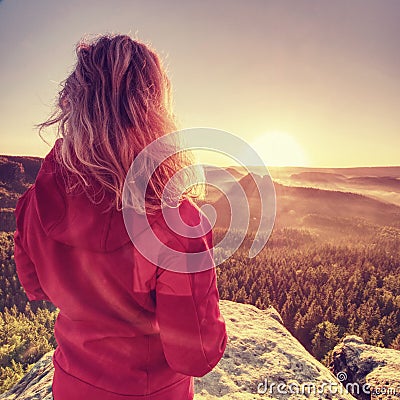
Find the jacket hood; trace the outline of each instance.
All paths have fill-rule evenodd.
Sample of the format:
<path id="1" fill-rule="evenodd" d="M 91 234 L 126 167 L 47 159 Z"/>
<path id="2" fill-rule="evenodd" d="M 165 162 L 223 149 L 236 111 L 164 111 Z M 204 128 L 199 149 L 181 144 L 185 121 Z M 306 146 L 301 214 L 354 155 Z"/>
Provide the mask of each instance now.
<path id="1" fill-rule="evenodd" d="M 61 167 L 55 158 L 55 154 L 61 142 L 57 140 L 56 144 L 44 160 L 35 183 L 35 189 L 36 207 L 40 222 L 46 234 L 55 240 L 70 246 L 89 249 L 93 251 L 104 252 L 114 251 L 131 240 L 125 228 L 122 212 L 116 210 L 115 207 L 108 209 L 111 199 L 110 195 L 105 195 L 103 200 L 98 204 L 92 203 L 84 192 L 76 193 L 66 192 L 65 177 L 61 171 Z"/>

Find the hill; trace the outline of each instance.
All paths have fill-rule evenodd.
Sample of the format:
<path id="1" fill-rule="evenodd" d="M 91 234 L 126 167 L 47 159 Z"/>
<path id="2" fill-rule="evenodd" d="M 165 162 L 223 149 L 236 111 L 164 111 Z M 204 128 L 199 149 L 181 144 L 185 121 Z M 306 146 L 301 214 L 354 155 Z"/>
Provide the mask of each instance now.
<path id="1" fill-rule="evenodd" d="M 343 234 L 375 229 L 377 225 L 400 228 L 400 167 L 322 168 L 285 168 L 271 168 L 277 200 L 277 211 L 276 226 L 281 227 L 310 229 L 323 236 L 331 235 L 335 231 Z M 230 224 L 231 215 L 225 211 L 229 209 L 228 199 L 233 202 L 238 201 L 240 194 L 240 188 L 244 190 L 250 209 L 250 231 L 257 228 L 260 216 L 260 200 L 257 187 L 262 181 L 271 180 L 267 175 L 263 177 L 257 174 L 257 167 L 252 167 L 252 174 L 240 167 L 231 167 L 224 169 L 206 166 L 206 179 L 215 186 L 209 185 L 205 201 L 214 205 L 218 212 L 217 227 L 226 228 Z M 36 157 L 0 156 L 0 230 L 13 231 L 15 227 L 12 212 L 18 198 L 34 181 L 41 164 L 41 159 Z M 262 194 L 272 206 L 273 186 L 267 182 L 268 192 Z M 247 221 L 243 220 L 239 225 L 247 227 Z"/>
<path id="2" fill-rule="evenodd" d="M 15 231 L 15 224 L 13 212 L 18 198 L 33 183 L 40 168 L 42 159 L 35 157 L 8 156 L 0 156 L 0 231 Z"/>
<path id="3" fill-rule="evenodd" d="M 309 229 L 325 238 L 334 236 L 339 238 L 348 235 L 358 235 L 364 236 L 378 227 L 387 226 L 400 229 L 400 206 L 351 190 L 345 191 L 302 186 L 291 186 L 274 181 L 276 196 L 276 227 Z M 241 191 L 245 191 L 250 210 L 249 231 L 257 229 L 260 218 L 260 195 L 258 189 L 262 181 L 271 181 L 268 176 L 262 177 L 254 173 L 243 175 L 236 181 L 220 177 L 220 183 L 216 171 L 207 174 L 211 181 L 220 187 L 220 192 L 213 188 L 209 190 L 205 202 L 210 202 L 216 208 L 218 216 L 216 226 L 225 229 L 230 225 L 231 217 L 229 201 L 233 203 L 240 201 Z M 302 172 L 294 176 L 313 177 L 314 181 L 328 183 L 347 180 L 343 175 L 324 172 Z M 272 205 L 273 188 L 267 183 L 263 186 L 269 189 L 262 194 L 266 202 Z M 247 216 L 243 213 L 240 225 L 246 228 L 248 223 Z M 397 178 L 375 178 L 389 182 L 397 182 Z M 360 180 L 365 179 L 369 182 L 372 178 L 354 178 Z"/>

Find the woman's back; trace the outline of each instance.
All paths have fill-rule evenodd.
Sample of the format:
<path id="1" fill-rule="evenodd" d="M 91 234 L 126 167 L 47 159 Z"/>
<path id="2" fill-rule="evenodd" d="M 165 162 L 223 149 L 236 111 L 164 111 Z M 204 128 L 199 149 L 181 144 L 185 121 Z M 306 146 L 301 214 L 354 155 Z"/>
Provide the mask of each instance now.
<path id="1" fill-rule="evenodd" d="M 132 242 L 125 228 L 122 213 L 117 207 L 110 207 L 122 188 L 114 184 L 114 190 L 102 190 L 102 181 L 85 172 L 79 177 L 67 162 L 67 167 L 60 161 L 71 137 L 58 140 L 45 160 L 34 185 L 20 200 L 17 207 L 17 231 L 15 237 L 15 257 L 19 278 L 30 300 L 45 299 L 51 301 L 60 309 L 55 328 L 55 334 L 58 346 L 54 356 L 55 374 L 53 388 L 55 400 L 75 398 L 116 399 L 128 396 L 139 396 L 144 399 L 190 399 L 193 395 L 193 376 L 202 376 L 213 368 L 222 356 L 226 343 L 225 323 L 219 313 L 215 271 L 213 265 L 211 232 L 188 241 L 173 233 L 167 226 L 159 210 L 149 214 L 151 229 L 166 243 L 175 243 L 176 250 L 183 252 L 203 251 L 207 254 L 208 270 L 194 274 L 173 272 L 167 268 L 160 268 L 143 257 Z M 182 218 L 189 226 L 199 225 L 200 213 L 191 201 L 184 200 L 180 206 Z M 95 202 L 85 190 L 68 185 L 81 178 L 85 179 L 92 193 L 103 193 Z M 145 240 L 148 233 L 145 228 L 137 240 Z M 120 181 L 107 179 L 112 183 Z"/>

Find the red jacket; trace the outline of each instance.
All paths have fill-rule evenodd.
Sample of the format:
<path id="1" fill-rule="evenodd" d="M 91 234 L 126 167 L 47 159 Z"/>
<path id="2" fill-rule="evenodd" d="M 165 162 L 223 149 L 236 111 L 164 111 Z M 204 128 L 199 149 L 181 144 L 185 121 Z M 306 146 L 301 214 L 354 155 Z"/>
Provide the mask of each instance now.
<path id="1" fill-rule="evenodd" d="M 55 335 L 58 345 L 53 358 L 55 369 L 53 392 L 55 400 L 123 399 L 184 400 L 193 398 L 193 376 L 202 376 L 211 371 L 223 355 L 227 339 L 224 321 L 219 310 L 215 268 L 213 263 L 211 233 L 196 239 L 186 239 L 173 233 L 158 214 L 149 218 L 152 229 L 159 236 L 170 242 L 175 241 L 188 252 L 208 249 L 211 268 L 203 272 L 191 273 L 173 272 L 153 265 L 137 251 L 126 231 L 121 213 L 114 209 L 105 212 L 105 201 L 94 206 L 84 194 L 67 194 L 54 157 L 55 147 L 45 159 L 35 183 L 20 199 L 16 207 L 17 229 L 15 236 L 15 261 L 19 278 L 30 300 L 50 300 L 60 311 L 55 326 Z M 183 220 L 193 227 L 199 223 L 199 209 L 188 200 L 179 207 Z"/>

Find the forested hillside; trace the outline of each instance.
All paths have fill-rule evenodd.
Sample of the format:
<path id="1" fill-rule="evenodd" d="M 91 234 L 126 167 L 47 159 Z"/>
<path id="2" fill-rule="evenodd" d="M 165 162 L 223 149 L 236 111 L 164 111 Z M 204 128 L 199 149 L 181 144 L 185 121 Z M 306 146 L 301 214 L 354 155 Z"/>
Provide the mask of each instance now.
<path id="1" fill-rule="evenodd" d="M 277 210 L 288 222 L 288 228 L 277 226 L 263 251 L 251 260 L 246 255 L 253 235 L 249 232 L 243 244 L 235 254 L 217 268 L 219 289 L 221 298 L 238 302 L 250 303 L 260 308 L 265 308 L 271 303 L 280 313 L 286 326 L 316 358 L 329 364 L 329 352 L 340 339 L 347 334 L 357 334 L 370 344 L 400 349 L 400 227 L 396 208 L 386 205 L 391 214 L 391 218 L 381 223 L 377 216 L 381 215 L 383 209 L 376 209 L 371 220 L 365 214 L 366 208 L 371 211 L 382 203 L 355 195 L 313 192 L 307 190 L 279 188 L 278 193 L 286 195 L 279 203 L 287 208 Z M 18 380 L 40 356 L 56 345 L 52 331 L 57 312 L 51 304 L 44 302 L 28 303 L 16 275 L 13 254 L 13 210 L 16 199 L 32 182 L 40 164 L 40 159 L 28 159 L 2 158 L 0 165 L 1 180 L 0 205 L 2 214 L 0 240 L 0 383 L 0 391 L 5 390 Z M 309 213 L 311 202 L 315 202 L 316 195 L 326 197 L 341 213 L 320 214 L 315 206 L 313 214 L 299 215 L 302 209 L 299 204 L 302 195 L 306 209 Z M 223 229 L 217 228 L 214 232 L 214 244 L 218 243 L 224 235 Z M 216 251 L 215 258 L 217 265 L 223 255 Z M 289 215 L 294 215 L 294 222 L 290 228 Z"/>
<path id="2" fill-rule="evenodd" d="M 358 237 L 352 241 L 349 237 L 346 244 L 322 242 L 316 237 L 306 231 L 286 229 L 275 231 L 267 245 L 261 253 L 253 259 L 247 259 L 248 248 L 244 246 L 230 259 L 221 264 L 218 270 L 218 282 L 221 298 L 253 304 L 260 308 L 266 308 L 270 303 L 279 311 L 287 328 L 318 359 L 329 363 L 329 352 L 339 340 L 347 334 L 355 334 L 361 336 L 368 343 L 379 346 L 392 347 L 400 350 L 400 259 L 398 230 L 378 229 L 374 235 L 361 242 Z M 217 237 L 223 233 L 217 231 Z"/>
<path id="3" fill-rule="evenodd" d="M 57 312 L 50 303 L 42 302 L 28 302 L 16 275 L 13 257 L 13 237 L 12 233 L 0 232 L 0 239 L 0 316 L 0 392 L 10 387 L 46 352 L 55 347 L 56 343 L 52 332 Z"/>

